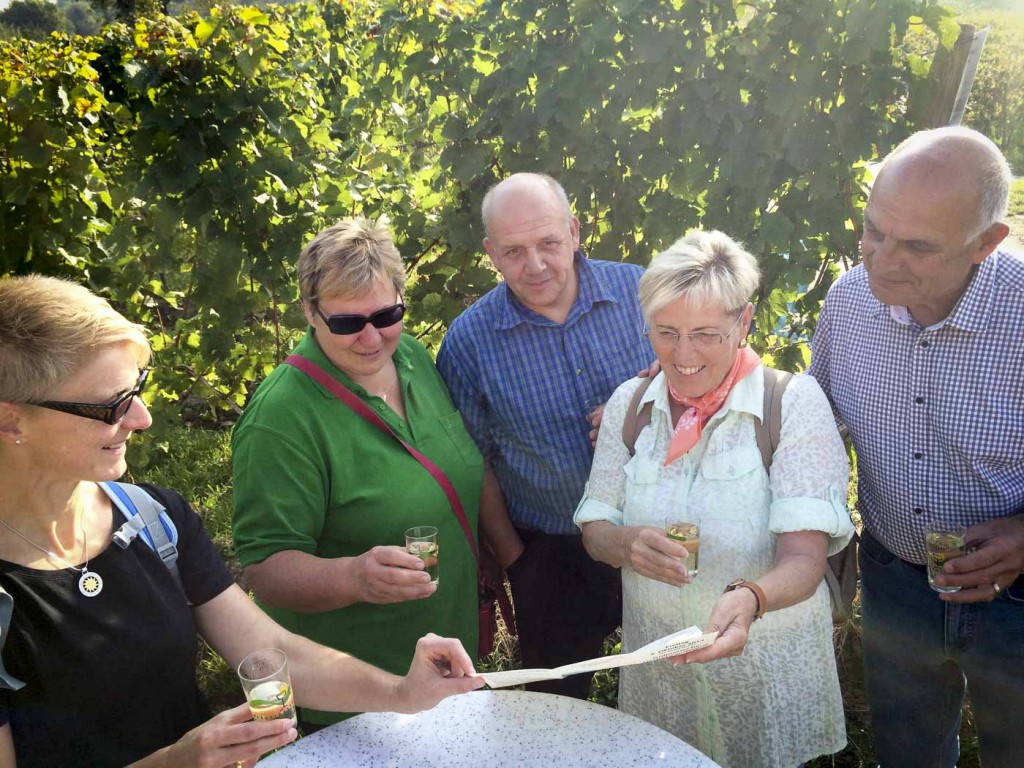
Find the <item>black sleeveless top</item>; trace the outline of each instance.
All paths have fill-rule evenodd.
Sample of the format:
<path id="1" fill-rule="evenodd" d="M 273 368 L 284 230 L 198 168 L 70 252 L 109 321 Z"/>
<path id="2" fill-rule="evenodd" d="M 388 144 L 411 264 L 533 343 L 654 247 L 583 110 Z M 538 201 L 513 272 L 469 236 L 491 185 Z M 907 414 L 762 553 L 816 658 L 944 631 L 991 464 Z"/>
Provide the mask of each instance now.
<path id="1" fill-rule="evenodd" d="M 19 692 L 0 691 L 0 725 L 10 723 L 19 768 L 122 767 L 171 744 L 211 716 L 195 680 L 198 640 L 188 602 L 199 606 L 225 591 L 234 581 L 198 517 L 179 494 L 147 484 L 143 487 L 165 505 L 178 530 L 178 561 L 185 592 L 150 547 L 137 537 L 125 551 L 112 544 L 88 564 L 104 581 L 102 593 L 89 599 L 78 592 L 79 573 L 70 569 L 47 571 L 29 569 L 0 560 L 0 584 L 14 597 L 14 613 L 2 658 L 9 673 L 27 683 Z"/>

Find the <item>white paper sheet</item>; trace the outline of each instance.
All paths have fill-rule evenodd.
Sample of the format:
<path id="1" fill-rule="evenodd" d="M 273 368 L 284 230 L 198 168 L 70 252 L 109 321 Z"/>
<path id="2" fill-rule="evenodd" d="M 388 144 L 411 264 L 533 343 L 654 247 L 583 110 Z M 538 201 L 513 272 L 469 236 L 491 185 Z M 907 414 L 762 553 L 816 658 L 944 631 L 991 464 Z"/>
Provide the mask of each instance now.
<path id="1" fill-rule="evenodd" d="M 478 673 L 490 688 L 498 688 L 525 684 L 545 680 L 561 679 L 570 675 L 590 672 L 617 667 L 634 665 L 683 654 L 711 645 L 718 636 L 717 632 L 704 634 L 695 625 L 652 642 L 637 650 L 629 653 L 597 658 L 559 667 L 554 669 L 528 669 L 500 672 Z"/>

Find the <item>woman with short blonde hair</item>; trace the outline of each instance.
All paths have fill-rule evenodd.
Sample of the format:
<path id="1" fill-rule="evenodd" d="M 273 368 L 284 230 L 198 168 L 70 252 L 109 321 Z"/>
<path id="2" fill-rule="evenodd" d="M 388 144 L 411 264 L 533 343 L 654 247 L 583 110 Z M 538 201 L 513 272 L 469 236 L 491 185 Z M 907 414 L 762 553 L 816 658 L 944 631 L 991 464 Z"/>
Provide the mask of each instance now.
<path id="1" fill-rule="evenodd" d="M 299 256 L 299 283 L 308 330 L 289 358 L 261 383 L 233 431 L 234 538 L 238 557 L 261 605 L 290 630 L 351 652 L 387 670 L 407 667 L 416 637 L 427 629 L 460 638 L 466 647 L 475 651 L 478 637 L 477 571 L 475 553 L 483 462 L 424 346 L 403 331 L 405 270 L 385 223 L 357 219 L 338 223 L 316 235 Z M 424 526 L 436 528 L 441 561 L 418 557 L 405 549 L 405 530 Z M 464 528 L 443 489 L 398 438 L 431 460 L 449 480 L 464 513 Z M 307 733 L 341 719 L 337 713 L 302 709 L 299 718 Z M 384 424 L 384 431 L 368 419 L 367 412 Z"/>
<path id="2" fill-rule="evenodd" d="M 363 217 L 339 222 L 319 233 L 301 252 L 297 267 L 301 299 L 305 302 L 315 301 L 321 296 L 332 296 L 348 293 L 358 294 L 379 283 L 390 284 L 399 297 L 404 294 L 407 277 L 401 257 L 384 219 L 373 222 Z"/>
<path id="3" fill-rule="evenodd" d="M 739 312 L 755 293 L 760 279 L 760 271 L 756 259 L 737 242 L 720 231 L 698 231 L 679 239 L 651 262 L 642 279 L 639 288 L 640 302 L 647 320 L 667 305 L 685 296 L 692 303 L 716 304 Z"/>
<path id="4" fill-rule="evenodd" d="M 4 372 L 0 380 L 0 401 L 25 402 L 42 399 L 63 379 L 88 362 L 91 354 L 106 346 L 125 342 L 133 349 L 139 368 L 144 367 L 149 361 L 150 347 L 143 328 L 129 321 L 111 307 L 107 301 L 81 286 L 66 280 L 35 275 L 7 279 L 0 297 L 0 316 L 6 321 L 0 332 L 0 369 Z"/>
<path id="5" fill-rule="evenodd" d="M 181 496 L 164 487 L 113 485 L 125 473 L 127 442 L 153 422 L 141 397 L 149 354 L 144 332 L 86 289 L 53 277 L 0 277 L 0 605 L 8 610 L 0 613 L 0 764 L 32 768 L 83 766 L 106 768 L 210 765 L 252 768 L 259 756 L 297 737 L 289 718 L 255 722 L 245 704 L 212 717 L 195 678 L 199 635 L 234 668 L 250 652 L 271 646 L 286 651 L 295 688 L 279 701 L 343 711 L 392 709 L 407 712 L 431 706 L 444 696 L 478 687 L 470 661 L 456 641 L 433 637 L 420 640 L 406 680 L 288 632 L 268 617 L 237 587 L 197 514 Z M 174 544 L 173 570 L 149 538 L 126 524 L 130 498 L 163 508 L 158 524 Z M 462 680 L 445 679 L 435 665 L 438 652 Z"/>
<path id="6" fill-rule="evenodd" d="M 619 708 L 666 729 L 702 750 L 725 768 L 792 768 L 818 755 L 839 751 L 846 742 L 843 710 L 833 648 L 829 593 L 823 582 L 827 554 L 843 547 L 854 531 L 844 504 L 849 466 L 827 400 L 813 377 L 795 376 L 783 390 L 778 444 L 767 460 L 761 456 L 757 435 L 770 374 L 746 343 L 753 312 L 750 300 L 759 282 L 756 260 L 736 242 L 719 232 L 697 232 L 681 239 L 653 260 L 638 289 L 661 371 L 653 380 L 636 378 L 621 385 L 606 405 L 587 491 L 575 514 L 587 551 L 598 560 L 622 569 L 624 653 L 692 624 L 720 634 L 710 647 L 687 654 L 678 668 L 667 661 L 622 669 L 619 691 Z"/>

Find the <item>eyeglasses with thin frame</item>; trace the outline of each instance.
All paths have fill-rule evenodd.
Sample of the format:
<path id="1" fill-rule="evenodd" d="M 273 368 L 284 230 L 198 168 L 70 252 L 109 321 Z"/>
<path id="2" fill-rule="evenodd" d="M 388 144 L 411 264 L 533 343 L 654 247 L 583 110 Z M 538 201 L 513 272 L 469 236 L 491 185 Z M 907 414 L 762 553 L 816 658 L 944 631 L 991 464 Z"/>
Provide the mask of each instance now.
<path id="1" fill-rule="evenodd" d="M 391 327 L 403 319 L 406 309 L 406 305 L 400 302 L 377 311 L 369 315 L 353 314 L 337 314 L 326 316 L 320 308 L 318 303 L 313 302 L 314 309 L 332 334 L 337 335 L 352 335 L 360 332 L 368 323 L 379 329 Z"/>
<path id="2" fill-rule="evenodd" d="M 54 401 L 47 401 L 29 402 L 32 405 L 86 418 L 101 421 L 109 425 L 118 424 L 127 414 L 134 398 L 139 396 L 143 390 L 151 370 L 147 368 L 141 370 L 134 388 L 118 396 L 108 404 L 100 404 Z"/>
<path id="3" fill-rule="evenodd" d="M 700 331 L 682 334 L 667 328 L 651 329 L 645 327 L 645 333 L 653 345 L 665 348 L 675 349 L 683 338 L 687 338 L 696 349 L 707 349 L 722 345 L 725 339 L 729 338 L 738 325 L 743 315 L 742 310 L 732 325 L 726 332 L 710 331 Z"/>

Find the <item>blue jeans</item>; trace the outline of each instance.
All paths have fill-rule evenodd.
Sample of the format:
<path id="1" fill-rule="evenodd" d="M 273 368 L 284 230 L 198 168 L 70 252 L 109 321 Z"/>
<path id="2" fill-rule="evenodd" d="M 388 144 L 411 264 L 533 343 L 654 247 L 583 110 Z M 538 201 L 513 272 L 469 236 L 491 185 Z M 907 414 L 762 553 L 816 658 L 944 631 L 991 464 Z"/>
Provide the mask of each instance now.
<path id="1" fill-rule="evenodd" d="M 891 554 L 865 530 L 860 544 L 861 596 L 865 677 L 877 758 L 883 768 L 953 768 L 959 756 L 959 731 L 965 690 L 969 690 L 984 768 L 1018 768 L 1024 764 L 1024 578 L 991 603 L 947 604 L 928 586 L 924 566 L 908 563 Z"/>

